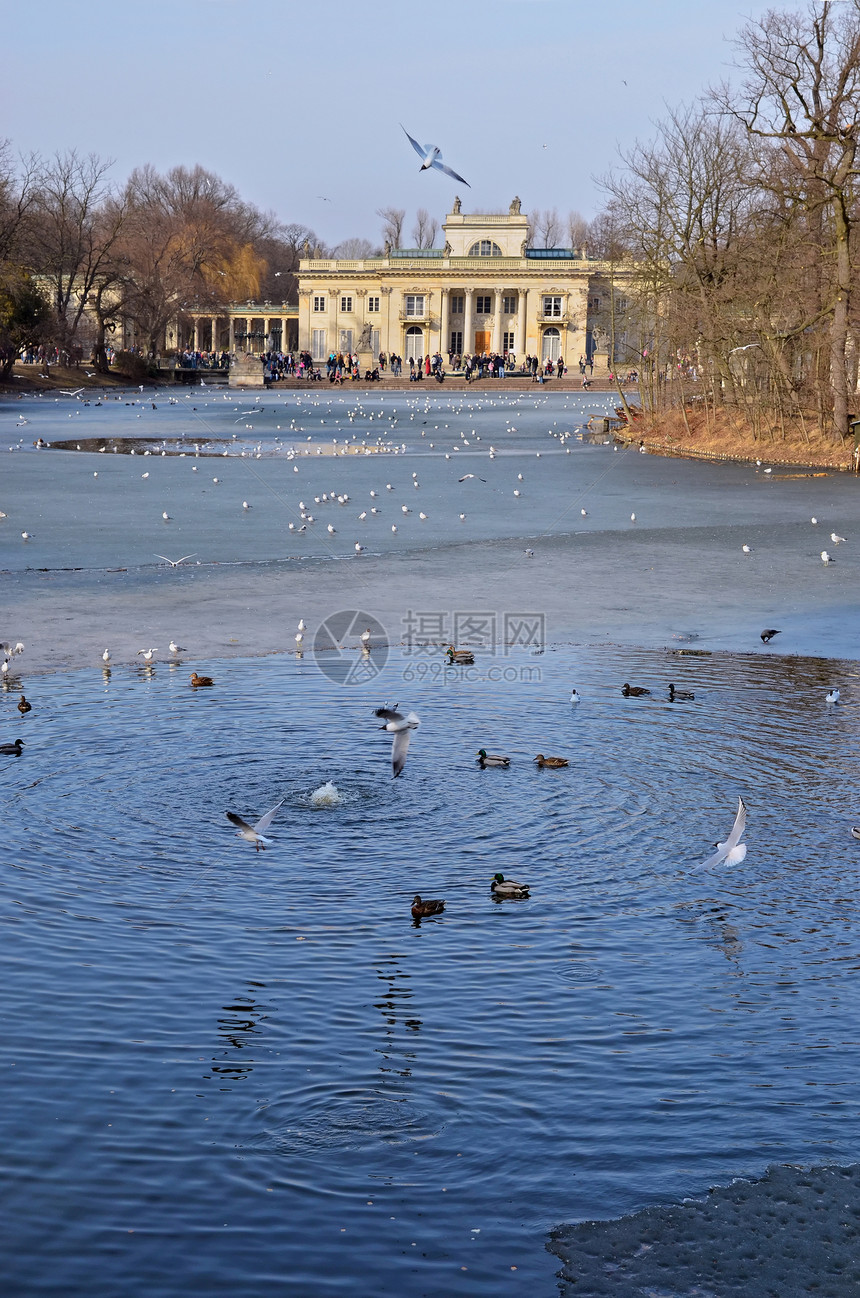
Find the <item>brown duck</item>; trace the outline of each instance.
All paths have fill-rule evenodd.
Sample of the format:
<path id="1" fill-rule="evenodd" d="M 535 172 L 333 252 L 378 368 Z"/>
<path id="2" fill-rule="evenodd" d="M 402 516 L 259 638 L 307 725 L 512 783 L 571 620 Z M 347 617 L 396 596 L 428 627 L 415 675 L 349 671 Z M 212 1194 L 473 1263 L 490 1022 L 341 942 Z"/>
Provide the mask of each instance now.
<path id="1" fill-rule="evenodd" d="M 569 761 L 561 757 L 553 756 L 546 757 L 540 753 L 533 759 L 539 768 L 546 768 L 557 769 L 569 766 Z"/>
<path id="2" fill-rule="evenodd" d="M 32 710 L 32 705 L 28 702 L 23 694 L 21 694 L 19 702 L 17 706 L 19 712 L 22 716 Z"/>
<path id="3" fill-rule="evenodd" d="M 621 693 L 625 697 L 636 697 L 649 696 L 651 691 L 644 687 L 632 686 L 626 683 L 622 687 Z"/>
<path id="4" fill-rule="evenodd" d="M 411 911 L 413 918 L 418 919 L 435 915 L 441 913 L 444 909 L 445 904 L 443 900 L 435 899 L 422 900 L 421 896 L 416 894 L 413 900 Z"/>
<path id="5" fill-rule="evenodd" d="M 214 685 L 214 681 L 212 677 L 198 675 L 195 670 L 190 677 L 191 686 L 195 688 L 202 687 L 210 687 Z"/>

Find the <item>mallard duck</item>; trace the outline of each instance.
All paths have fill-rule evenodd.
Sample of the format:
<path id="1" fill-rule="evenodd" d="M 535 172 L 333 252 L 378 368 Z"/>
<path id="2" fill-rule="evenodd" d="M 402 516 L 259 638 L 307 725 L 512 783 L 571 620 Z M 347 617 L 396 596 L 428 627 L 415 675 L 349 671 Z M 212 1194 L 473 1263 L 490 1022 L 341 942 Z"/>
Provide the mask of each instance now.
<path id="1" fill-rule="evenodd" d="M 484 748 L 478 750 L 477 757 L 482 768 L 490 767 L 508 768 L 512 760 L 508 757 L 495 754 L 488 754 Z"/>
<path id="2" fill-rule="evenodd" d="M 439 899 L 433 899 L 423 900 L 417 893 L 413 900 L 411 911 L 414 918 L 418 919 L 439 914 L 444 910 L 445 902 Z"/>
<path id="3" fill-rule="evenodd" d="M 539 768 L 547 768 L 556 769 L 570 766 L 568 760 L 563 758 L 554 756 L 546 757 L 540 753 L 533 759 Z"/>
<path id="4" fill-rule="evenodd" d="M 0 754 L 7 755 L 13 755 L 20 756 L 24 741 L 19 738 L 11 743 L 0 745 Z"/>
<path id="5" fill-rule="evenodd" d="M 651 695 L 651 691 L 645 687 L 631 686 L 626 682 L 622 687 L 622 695 L 625 697 L 638 697 Z"/>
<path id="6" fill-rule="evenodd" d="M 20 697 L 20 700 L 17 706 L 19 712 L 22 716 L 32 710 L 32 706 L 26 699 L 23 692 Z"/>
<path id="7" fill-rule="evenodd" d="M 449 665 L 474 665 L 474 655 L 471 651 L 465 650 L 456 650 L 453 645 L 448 647 L 447 653 Z"/>
<path id="8" fill-rule="evenodd" d="M 198 675 L 196 671 L 191 674 L 190 680 L 192 687 L 210 687 L 214 685 L 214 681 L 212 677 Z"/>
<path id="9" fill-rule="evenodd" d="M 695 693 L 684 690 L 676 690 L 674 684 L 669 683 L 669 702 L 680 701 L 691 701 L 695 699 Z"/>
<path id="10" fill-rule="evenodd" d="M 529 885 L 525 885 L 509 879 L 505 879 L 503 874 L 498 871 L 491 882 L 491 890 L 495 896 L 503 898 L 520 899 L 529 897 Z"/>

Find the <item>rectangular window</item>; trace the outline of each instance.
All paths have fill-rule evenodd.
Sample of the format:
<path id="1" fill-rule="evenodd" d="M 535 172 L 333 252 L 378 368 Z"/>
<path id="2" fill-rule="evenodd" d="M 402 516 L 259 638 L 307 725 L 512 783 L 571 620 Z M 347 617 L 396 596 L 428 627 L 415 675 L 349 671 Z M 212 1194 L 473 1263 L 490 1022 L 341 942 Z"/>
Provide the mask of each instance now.
<path id="1" fill-rule="evenodd" d="M 628 307 L 628 300 L 625 298 L 618 298 L 616 304 L 618 310 L 622 311 L 626 311 Z"/>
<path id="2" fill-rule="evenodd" d="M 368 296 L 367 309 L 369 313 L 378 313 L 380 310 L 380 296 Z"/>
<path id="3" fill-rule="evenodd" d="M 350 329 L 340 329 L 340 351 L 345 354 L 353 352 L 353 331 Z"/>
<path id="4" fill-rule="evenodd" d="M 515 351 L 514 338 L 515 337 L 514 332 L 503 332 L 503 353 L 512 353 Z"/>
<path id="5" fill-rule="evenodd" d="M 325 312 L 326 308 L 326 300 L 325 296 L 314 295 L 313 300 L 313 312 Z"/>
<path id="6" fill-rule="evenodd" d="M 380 329 L 371 329 L 371 350 L 372 354 L 375 358 L 378 357 L 380 350 Z"/>
<path id="7" fill-rule="evenodd" d="M 588 310 L 596 312 L 600 309 L 600 297 L 593 297 L 588 299 Z"/>
<path id="8" fill-rule="evenodd" d="M 341 299 L 340 308 L 341 312 L 351 313 L 353 308 L 353 300 L 351 296 L 342 296 Z"/>
<path id="9" fill-rule="evenodd" d="M 450 299 L 450 310 L 452 315 L 460 315 L 464 314 L 464 310 L 465 300 L 463 295 L 453 295 Z"/>
<path id="10" fill-rule="evenodd" d="M 562 300 L 561 296 L 551 296 L 545 295 L 543 298 L 543 317 L 560 318 L 562 313 L 561 306 Z"/>
<path id="11" fill-rule="evenodd" d="M 322 360 L 326 358 L 326 330 L 322 329 L 314 329 L 312 332 L 312 347 L 311 345 L 312 356 L 314 360 Z"/>
<path id="12" fill-rule="evenodd" d="M 478 295 L 476 298 L 476 306 L 475 310 L 477 315 L 487 315 L 492 314 L 492 303 L 491 296 L 486 296 Z"/>
<path id="13" fill-rule="evenodd" d="M 514 314 L 517 310 L 517 296 L 503 296 L 503 312 L 506 314 Z"/>
<path id="14" fill-rule="evenodd" d="M 424 295 L 419 295 L 407 294 L 405 297 L 405 315 L 408 317 L 423 317 L 425 312 L 425 299 Z"/>
<path id="15" fill-rule="evenodd" d="M 453 330 L 450 334 L 450 342 L 449 351 L 458 355 L 462 355 L 463 343 L 463 335 L 462 331 Z"/>

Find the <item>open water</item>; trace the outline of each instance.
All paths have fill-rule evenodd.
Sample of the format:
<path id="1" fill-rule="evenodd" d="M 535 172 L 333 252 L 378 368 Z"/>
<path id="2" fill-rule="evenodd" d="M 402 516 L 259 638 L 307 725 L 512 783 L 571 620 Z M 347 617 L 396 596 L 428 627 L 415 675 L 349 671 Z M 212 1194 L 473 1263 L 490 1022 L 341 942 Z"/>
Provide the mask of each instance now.
<path id="1" fill-rule="evenodd" d="M 14 660 L 34 711 L 19 718 L 15 682 L 0 697 L 0 740 L 25 739 L 22 757 L 1 757 L 4 794 L 2 1135 L 4 1294 L 169 1297 L 176 1295 L 552 1295 L 557 1287 L 549 1232 L 561 1222 L 620 1216 L 784 1163 L 860 1161 L 857 1004 L 860 951 L 857 820 L 860 671 L 852 656 L 790 655 L 749 643 L 750 653 L 688 653 L 698 642 L 564 644 L 549 634 L 546 643 L 478 648 L 475 668 L 445 669 L 440 649 L 374 648 L 370 671 L 345 686 L 321 671 L 313 653 L 192 660 L 36 673 Z M 823 493 L 848 535 L 856 509 L 849 480 L 762 482 L 749 470 L 693 466 L 551 441 L 543 404 L 511 448 L 511 476 L 544 445 L 591 482 L 616 461 L 639 478 L 637 513 L 652 510 L 651 593 L 669 568 L 708 616 L 700 566 L 690 560 L 689 540 L 700 526 L 735 559 L 734 527 L 785 524 L 784 544 L 768 559 L 771 584 L 805 583 L 809 493 Z M 13 510 L 45 511 L 35 534 L 78 511 L 87 526 L 61 528 L 42 558 L 59 583 L 65 561 L 105 568 L 141 557 L 151 541 L 132 494 L 146 468 L 190 471 L 189 459 L 27 450 L 4 457 Z M 496 505 L 465 539 L 449 542 L 450 582 L 489 546 L 521 554 L 517 525 Z M 450 461 L 421 455 L 408 450 L 374 465 L 374 479 L 432 482 L 444 509 Z M 403 777 L 390 780 L 390 742 L 371 712 L 387 699 L 420 714 Z M 696 870 L 731 826 L 739 794 L 748 805 L 747 859 L 734 869 Z M 72 483 L 115 474 L 127 514 L 82 510 Z M 266 852 L 233 835 L 226 808 L 255 819 L 283 797 Z M 230 535 L 212 524 L 212 542 L 247 563 L 279 561 L 259 535 L 245 557 L 239 514 Z M 532 885 L 530 900 L 497 903 L 488 887 L 496 869 Z M 178 621 L 194 567 L 172 581 L 154 564 L 171 617 Z M 834 586 L 832 625 L 856 643 L 857 612 Z M 618 521 L 602 520 L 605 546 L 619 555 L 629 498 L 616 486 Z M 326 463 L 357 499 L 369 458 Z M 687 474 L 695 501 L 668 517 L 659 494 Z M 409 908 L 414 892 L 446 900 L 442 916 L 413 925 Z M 4 583 L 35 581 L 4 532 Z M 538 553 L 529 572 L 536 607 L 553 582 Z M 510 770 L 479 770 L 478 747 L 511 755 Z M 811 582 L 852 571 L 849 535 L 836 569 L 815 568 Z M 558 486 L 554 472 L 530 498 L 539 516 Z M 568 756 L 568 770 L 536 770 L 536 752 Z M 315 806 L 311 795 L 329 780 L 341 795 L 334 805 Z M 392 605 L 409 606 L 407 553 Z M 215 676 L 212 690 L 191 690 L 190 668 Z M 622 699 L 623 681 L 650 687 L 650 698 Z M 670 705 L 669 681 L 696 699 Z M 749 633 L 739 609 L 725 634 Z M 297 563 L 332 564 L 322 547 Z M 597 581 L 611 560 L 592 550 Z M 823 697 L 835 684 L 843 701 L 829 708 Z M 561 526 L 551 545 L 576 544 Z"/>

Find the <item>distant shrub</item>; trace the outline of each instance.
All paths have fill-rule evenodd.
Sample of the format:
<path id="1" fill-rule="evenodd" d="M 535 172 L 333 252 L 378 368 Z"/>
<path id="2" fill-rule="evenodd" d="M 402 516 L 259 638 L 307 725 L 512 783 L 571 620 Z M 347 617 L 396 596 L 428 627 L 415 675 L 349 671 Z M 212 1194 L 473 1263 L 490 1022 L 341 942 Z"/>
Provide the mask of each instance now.
<path id="1" fill-rule="evenodd" d="M 131 382 L 138 384 L 151 376 L 152 368 L 148 359 L 136 353 L 124 351 L 120 351 L 115 354 L 113 362 L 113 369 L 125 377 Z"/>

